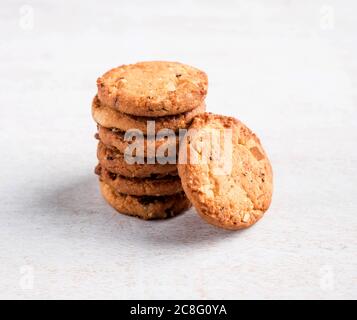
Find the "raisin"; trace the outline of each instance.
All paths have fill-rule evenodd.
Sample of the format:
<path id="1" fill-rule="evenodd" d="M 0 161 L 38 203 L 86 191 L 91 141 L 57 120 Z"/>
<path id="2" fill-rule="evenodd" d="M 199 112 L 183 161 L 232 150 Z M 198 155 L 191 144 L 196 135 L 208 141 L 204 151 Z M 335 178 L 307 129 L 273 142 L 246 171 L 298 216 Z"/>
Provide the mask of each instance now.
<path id="1" fill-rule="evenodd" d="M 115 180 L 117 178 L 117 174 L 110 172 L 108 174 L 110 178 L 110 179 Z"/>

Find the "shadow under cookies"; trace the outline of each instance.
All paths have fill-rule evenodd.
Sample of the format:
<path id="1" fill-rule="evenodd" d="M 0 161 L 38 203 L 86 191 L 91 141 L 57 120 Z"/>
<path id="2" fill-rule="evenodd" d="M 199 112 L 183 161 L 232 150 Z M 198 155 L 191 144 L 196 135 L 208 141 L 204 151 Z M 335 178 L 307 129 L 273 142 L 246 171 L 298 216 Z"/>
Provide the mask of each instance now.
<path id="1" fill-rule="evenodd" d="M 118 213 L 105 202 L 100 193 L 97 179 L 93 174 L 75 178 L 67 183 L 54 184 L 53 188 L 42 194 L 37 203 L 41 212 L 46 212 L 46 216 L 42 216 L 40 222 L 46 223 L 57 231 L 74 238 L 87 236 L 92 241 L 104 241 L 115 241 L 126 242 L 130 245 L 162 247 L 183 246 L 214 242 L 224 240 L 234 235 L 238 237 L 238 233 L 217 228 L 208 224 L 200 218 L 193 208 L 176 217 L 164 220 L 145 221 Z"/>

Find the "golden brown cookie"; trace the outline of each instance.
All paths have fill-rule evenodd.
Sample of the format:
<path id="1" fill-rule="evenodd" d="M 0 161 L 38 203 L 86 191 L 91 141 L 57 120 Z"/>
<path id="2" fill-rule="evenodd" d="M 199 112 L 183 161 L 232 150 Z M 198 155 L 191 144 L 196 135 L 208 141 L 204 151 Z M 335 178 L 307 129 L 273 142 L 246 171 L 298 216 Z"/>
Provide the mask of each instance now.
<path id="1" fill-rule="evenodd" d="M 110 205 L 120 213 L 141 218 L 146 220 L 157 219 L 163 219 L 172 217 L 177 215 L 190 208 L 191 204 L 183 192 L 170 196 L 157 197 L 149 196 L 135 196 L 118 193 L 112 188 L 104 182 L 100 181 L 100 187 L 102 195 Z"/>
<path id="2" fill-rule="evenodd" d="M 211 224 L 224 228 L 234 230 L 249 227 L 262 217 L 264 213 L 269 207 L 272 197 L 273 184 L 272 169 L 268 158 L 255 134 L 243 124 L 234 118 L 211 114 L 207 113 L 196 117 L 189 130 L 189 135 L 180 148 L 178 169 L 182 182 L 184 191 L 195 207 L 201 217 Z M 222 140 L 218 145 L 218 153 L 204 153 L 202 146 L 212 146 L 215 140 L 206 137 L 213 137 L 213 132 L 218 133 Z M 232 143 L 225 145 L 222 138 L 224 133 Z M 225 157 L 221 159 L 216 154 L 223 154 L 226 149 Z M 187 155 L 187 163 L 185 163 L 185 152 L 190 149 Z M 232 135 L 229 139 L 229 131 Z"/>
<path id="3" fill-rule="evenodd" d="M 124 132 L 134 128 L 139 130 L 146 135 L 148 129 L 147 126 L 147 121 L 155 121 L 155 133 L 164 129 L 169 129 L 178 132 L 179 129 L 184 129 L 188 127 L 196 115 L 205 112 L 206 107 L 204 103 L 192 110 L 177 115 L 158 117 L 152 118 L 129 115 L 118 111 L 105 105 L 100 102 L 97 96 L 95 96 L 92 103 L 92 115 L 94 120 L 100 125 L 107 128 L 116 128 Z"/>
<path id="4" fill-rule="evenodd" d="M 97 80 L 98 94 L 99 100 L 104 104 L 121 112 L 138 116 L 152 117 L 174 115 L 192 110 L 202 104 L 207 93 L 208 80 L 206 74 L 202 71 L 190 66 L 176 62 L 154 61 L 150 61 L 127 65 L 122 65 L 107 72 Z"/>
<path id="5" fill-rule="evenodd" d="M 97 156 L 99 161 L 102 166 L 111 172 L 119 174 L 126 177 L 148 178 L 146 177 L 154 178 L 158 178 L 170 175 L 174 176 L 177 175 L 177 168 L 176 164 L 149 164 L 145 162 L 144 164 L 128 164 L 125 159 L 124 155 L 118 151 L 111 148 L 106 147 L 103 143 L 99 142 L 97 152 Z"/>
<path id="6" fill-rule="evenodd" d="M 126 141 L 124 138 L 124 133 L 114 128 L 109 129 L 98 125 L 98 132 L 99 138 L 105 145 L 109 146 L 114 147 L 122 153 L 125 154 L 128 150 L 129 152 L 127 153 L 134 156 L 143 154 L 144 158 L 148 156 L 148 142 L 149 138 L 144 137 L 140 139 L 134 141 L 138 142 L 139 148 L 135 148 L 131 153 L 129 147 L 132 141 Z M 152 139 L 153 147 L 150 149 L 152 154 L 151 158 L 155 158 L 155 156 L 161 154 L 161 157 L 166 157 L 169 153 L 169 149 L 173 157 L 171 158 L 175 159 L 178 152 L 179 141 L 179 137 L 176 137 L 176 139 L 170 139 L 162 138 Z"/>
<path id="7" fill-rule="evenodd" d="M 109 171 L 100 165 L 98 165 L 95 171 L 99 176 L 101 180 L 113 188 L 115 191 L 120 193 L 138 196 L 164 196 L 171 195 L 183 192 L 181 182 L 179 176 L 167 176 L 160 179 L 146 178 L 130 178 L 124 177 L 118 174 L 113 173 Z"/>

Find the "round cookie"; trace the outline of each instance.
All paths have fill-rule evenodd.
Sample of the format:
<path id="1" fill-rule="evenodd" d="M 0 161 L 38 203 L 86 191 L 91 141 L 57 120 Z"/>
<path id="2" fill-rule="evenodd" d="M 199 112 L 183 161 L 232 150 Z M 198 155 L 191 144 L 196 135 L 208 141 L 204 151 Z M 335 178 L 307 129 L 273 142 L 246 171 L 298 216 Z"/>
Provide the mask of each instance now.
<path id="1" fill-rule="evenodd" d="M 205 112 L 206 106 L 204 102 L 197 107 L 189 111 L 176 115 L 151 118 L 146 117 L 134 116 L 123 113 L 107 106 L 100 102 L 97 96 L 95 96 L 92 103 L 92 118 L 100 125 L 107 128 L 116 128 L 124 132 L 133 128 L 138 129 L 146 135 L 148 129 L 147 126 L 147 121 L 155 121 L 155 134 L 161 130 L 168 129 L 178 132 L 181 129 L 187 129 L 195 116 Z"/>
<path id="2" fill-rule="evenodd" d="M 125 154 L 127 151 L 132 141 L 126 141 L 124 138 L 124 132 L 119 131 L 115 128 L 110 129 L 98 125 L 98 132 L 99 138 L 105 145 L 109 146 L 114 147 L 122 153 Z M 164 138 L 158 138 L 152 142 L 154 146 L 151 150 L 152 156 L 151 158 L 155 158 L 155 154 L 162 153 L 163 157 L 168 155 L 168 148 L 175 159 L 178 152 L 179 141 L 179 137 L 177 135 L 176 140 L 172 139 L 168 141 Z M 135 156 L 137 151 L 141 154 L 142 152 L 144 157 L 148 157 L 148 151 L 147 146 L 148 138 L 144 137 L 142 142 L 140 139 L 138 142 L 141 147 L 134 149 L 133 156 Z"/>
<path id="3" fill-rule="evenodd" d="M 110 70 L 97 80 L 98 94 L 99 100 L 104 104 L 121 112 L 137 116 L 152 117 L 175 115 L 192 110 L 202 104 L 207 93 L 208 80 L 206 74 L 202 71 L 190 66 L 176 62 L 153 61 L 135 63 L 133 64 L 120 66 Z"/>
<path id="4" fill-rule="evenodd" d="M 176 164 L 149 164 L 145 162 L 144 164 L 128 164 L 125 159 L 124 155 L 116 150 L 106 147 L 103 143 L 99 142 L 97 152 L 97 157 L 101 165 L 105 168 L 111 172 L 119 174 L 126 177 L 149 178 L 158 178 L 163 177 L 168 175 L 177 176 L 177 168 Z"/>
<path id="5" fill-rule="evenodd" d="M 156 219 L 163 219 L 172 217 L 177 215 L 190 208 L 191 204 L 183 192 L 175 195 L 160 197 L 144 196 L 140 197 L 123 194 L 115 192 L 113 188 L 100 180 L 100 189 L 103 196 L 110 205 L 119 212 L 127 215 L 134 216 L 147 220 Z"/>
<path id="6" fill-rule="evenodd" d="M 95 171 L 100 177 L 102 181 L 110 186 L 117 192 L 131 195 L 140 196 L 164 196 L 171 195 L 183 192 L 181 182 L 179 176 L 167 176 L 160 179 L 144 178 L 127 178 L 111 172 L 106 169 L 100 165 L 98 165 Z"/>
<path id="7" fill-rule="evenodd" d="M 273 182 L 272 169 L 268 158 L 255 134 L 243 124 L 234 118 L 206 113 L 195 118 L 185 139 L 180 147 L 178 171 L 182 181 L 183 188 L 187 196 L 196 208 L 200 216 L 208 222 L 219 227 L 235 230 L 248 227 L 260 219 L 269 207 L 272 199 Z M 214 143 L 214 136 L 222 138 L 218 143 Z M 207 152 L 203 148 L 208 146 L 212 152 Z M 227 138 L 227 145 L 223 141 L 224 134 Z M 219 158 L 218 154 L 225 155 Z"/>

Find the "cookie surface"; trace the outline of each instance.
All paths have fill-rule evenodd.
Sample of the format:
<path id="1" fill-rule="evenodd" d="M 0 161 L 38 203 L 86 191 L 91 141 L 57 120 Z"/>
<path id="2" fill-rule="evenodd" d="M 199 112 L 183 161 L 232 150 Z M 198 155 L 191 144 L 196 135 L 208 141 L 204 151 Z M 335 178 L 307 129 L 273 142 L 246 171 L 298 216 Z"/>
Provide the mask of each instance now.
<path id="1" fill-rule="evenodd" d="M 122 153 L 125 154 L 129 149 L 131 142 L 124 139 L 124 133 L 114 128 L 110 129 L 98 125 L 98 132 L 99 138 L 105 145 L 109 146 L 114 147 Z M 152 140 L 152 146 L 151 150 L 152 158 L 155 158 L 155 155 L 160 153 L 164 156 L 167 156 L 169 151 L 173 154 L 175 159 L 178 153 L 179 139 L 177 136 L 176 139 L 166 140 L 165 138 L 155 139 Z M 133 152 L 129 152 L 129 154 L 134 156 L 143 154 L 144 158 L 148 156 L 148 138 L 144 137 L 141 140 L 134 140 L 141 146 L 134 149 Z"/>
<path id="2" fill-rule="evenodd" d="M 160 179 L 144 178 L 129 178 L 113 173 L 102 167 L 98 165 L 95 171 L 99 176 L 102 181 L 111 187 L 117 192 L 130 195 L 141 196 L 162 196 L 173 195 L 179 193 L 183 191 L 180 179 L 178 176 L 167 176 Z"/>
<path id="3" fill-rule="evenodd" d="M 153 61 L 135 63 L 133 64 L 120 66 L 110 70 L 97 80 L 98 94 L 99 100 L 104 104 L 121 112 L 133 115 L 146 117 L 174 115 L 192 110 L 202 104 L 207 93 L 208 80 L 206 74 L 202 71 L 190 66 L 175 62 Z"/>
<path id="4" fill-rule="evenodd" d="M 233 118 L 206 113 L 195 118 L 190 128 L 195 134 L 189 135 L 180 148 L 178 171 L 181 178 L 184 191 L 195 207 L 201 217 L 211 224 L 224 228 L 234 230 L 249 227 L 261 218 L 271 203 L 273 186 L 272 169 L 269 160 L 258 139 L 254 133 L 239 121 Z M 209 152 L 207 157 L 202 157 L 202 141 L 206 141 L 203 145 L 210 145 L 214 151 L 212 139 L 204 139 L 212 136 L 215 131 L 221 138 L 226 129 L 231 134 L 226 141 L 231 141 L 230 148 L 225 146 L 222 139 L 218 145 L 220 154 L 225 156 L 221 159 Z M 196 158 L 193 162 L 193 154 Z M 193 152 L 189 152 L 193 148 Z"/>
<path id="5" fill-rule="evenodd" d="M 106 147 L 103 143 L 99 142 L 97 152 L 97 157 L 101 165 L 105 168 L 111 172 L 119 174 L 126 177 L 133 177 L 144 178 L 148 177 L 153 178 L 158 178 L 163 177 L 168 175 L 177 176 L 177 164 L 150 164 L 146 163 L 142 164 L 129 164 L 127 163 L 123 154 L 116 150 Z"/>
<path id="6" fill-rule="evenodd" d="M 148 129 L 147 126 L 147 121 L 155 121 L 155 133 L 164 129 L 169 129 L 178 132 L 178 130 L 187 128 L 190 124 L 195 116 L 205 112 L 206 106 L 204 102 L 199 106 L 189 111 L 177 115 L 158 117 L 152 118 L 128 115 L 107 106 L 100 102 L 97 96 L 93 98 L 92 107 L 92 118 L 100 125 L 107 128 L 116 128 L 124 132 L 134 128 L 140 130 L 146 135 Z"/>
<path id="7" fill-rule="evenodd" d="M 183 192 L 171 196 L 157 197 L 147 196 L 140 197 L 116 193 L 113 188 L 101 181 L 100 182 L 100 189 L 103 196 L 110 205 L 120 213 L 141 218 L 146 220 L 157 219 L 166 219 L 177 215 L 190 208 L 191 206 L 190 202 Z"/>

